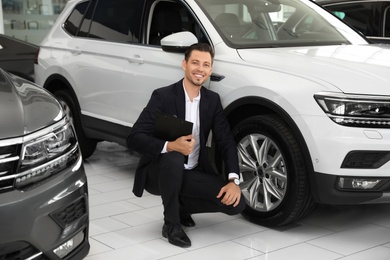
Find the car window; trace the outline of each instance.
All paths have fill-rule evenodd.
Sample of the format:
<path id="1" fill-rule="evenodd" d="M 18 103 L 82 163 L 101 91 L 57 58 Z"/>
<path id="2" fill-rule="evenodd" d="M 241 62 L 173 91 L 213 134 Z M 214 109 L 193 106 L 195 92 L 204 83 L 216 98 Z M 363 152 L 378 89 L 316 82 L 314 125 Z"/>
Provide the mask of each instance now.
<path id="1" fill-rule="evenodd" d="M 390 6 L 386 8 L 384 18 L 384 36 L 386 37 L 390 37 Z"/>
<path id="2" fill-rule="evenodd" d="M 97 0 L 91 0 L 91 3 L 86 11 L 82 20 L 77 36 L 82 37 L 88 37 L 91 26 L 93 14 Z"/>
<path id="3" fill-rule="evenodd" d="M 137 43 L 139 42 L 139 26 L 135 25 L 139 23 L 137 14 L 137 10 L 140 0 L 92 0 L 78 4 L 66 21 L 64 25 L 65 30 L 72 35 L 82 37 L 86 37 L 99 39 L 116 42 Z"/>
<path id="4" fill-rule="evenodd" d="M 352 3 L 326 6 L 326 9 L 330 10 L 334 14 L 346 23 L 359 31 L 363 34 L 367 36 L 372 36 L 377 35 L 372 26 L 370 26 L 371 22 L 370 21 L 370 16 L 372 7 L 372 3 L 361 2 L 359 3 Z"/>
<path id="5" fill-rule="evenodd" d="M 182 4 L 178 2 L 158 1 L 153 4 L 150 9 L 150 18 L 146 42 L 151 45 L 159 46 L 162 38 L 173 33 L 184 31 L 188 31 L 193 33 L 197 37 L 199 42 L 208 42 L 204 31 L 201 27 L 198 22 L 195 18 L 191 11 Z"/>
<path id="6" fill-rule="evenodd" d="M 252 48 L 263 47 L 315 45 L 346 44 L 350 42 L 340 33 L 346 29 L 338 28 L 326 19 L 336 19 L 326 12 L 323 17 L 317 14 L 323 10 L 313 10 L 319 8 L 317 5 L 306 5 L 299 1 L 283 0 L 206 0 L 197 0 L 201 7 L 222 37 L 229 46 L 236 48 Z"/>
<path id="7" fill-rule="evenodd" d="M 73 36 L 76 36 L 82 20 L 85 13 L 90 3 L 90 1 L 86 1 L 81 3 L 77 5 L 71 13 L 67 20 L 66 20 L 64 24 L 64 28 L 67 32 Z"/>
<path id="8" fill-rule="evenodd" d="M 91 28 L 89 32 L 89 37 L 102 39 L 117 42 L 138 42 L 138 36 L 134 34 L 134 32 L 130 30 L 131 26 L 135 21 L 134 17 L 136 16 L 138 0 L 100 0 L 97 4 L 93 17 L 93 20 L 91 24 Z"/>

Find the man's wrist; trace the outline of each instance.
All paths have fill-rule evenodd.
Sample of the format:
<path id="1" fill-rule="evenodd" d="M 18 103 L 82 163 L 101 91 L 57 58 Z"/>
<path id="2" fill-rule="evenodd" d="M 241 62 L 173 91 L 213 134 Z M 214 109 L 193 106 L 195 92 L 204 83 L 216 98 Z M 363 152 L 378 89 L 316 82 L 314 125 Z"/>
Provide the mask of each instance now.
<path id="1" fill-rule="evenodd" d="M 233 183 L 238 186 L 239 186 L 240 182 L 238 178 L 233 178 L 229 179 L 229 182 Z"/>

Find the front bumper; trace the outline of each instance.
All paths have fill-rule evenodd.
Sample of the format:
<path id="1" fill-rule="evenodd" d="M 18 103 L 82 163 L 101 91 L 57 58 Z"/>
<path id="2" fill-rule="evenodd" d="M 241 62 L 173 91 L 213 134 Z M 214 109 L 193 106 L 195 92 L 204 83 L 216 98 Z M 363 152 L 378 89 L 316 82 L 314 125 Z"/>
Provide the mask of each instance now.
<path id="1" fill-rule="evenodd" d="M 1 232 L 0 241 L 0 258 L 11 259 L 82 259 L 88 254 L 89 250 L 88 234 L 89 220 L 87 179 L 84 168 L 80 160 L 82 160 L 81 155 L 78 161 L 74 165 L 63 172 L 59 173 L 55 177 L 44 183 L 27 190 L 14 190 L 0 194 L 0 228 Z M 59 257 L 52 251 L 77 235 L 80 244 L 68 254 L 62 258 Z"/>
<path id="2" fill-rule="evenodd" d="M 320 203 L 331 204 L 352 204 L 375 203 L 390 203 L 390 190 L 389 183 L 385 182 L 390 179 L 390 129 L 386 128 L 379 128 L 373 129 L 369 128 L 349 127 L 338 125 L 325 116 L 305 116 L 300 118 L 296 118 L 302 127 L 304 137 L 308 147 L 313 167 L 313 171 L 309 176 L 311 186 L 312 194 L 315 200 Z M 340 177 L 350 181 L 351 179 L 362 180 L 380 179 L 381 183 L 375 189 L 339 188 Z"/>
<path id="3" fill-rule="evenodd" d="M 316 187 L 316 191 L 314 196 L 316 201 L 323 204 L 344 205 L 367 204 L 386 203 L 390 203 L 390 177 L 388 178 L 379 178 L 385 180 L 389 180 L 382 185 L 376 190 L 355 190 L 347 189 L 343 190 L 338 187 L 339 178 L 344 176 L 338 176 L 334 175 L 315 172 L 313 179 L 315 183 L 311 183 Z M 358 179 L 362 178 L 359 175 L 357 178 Z"/>

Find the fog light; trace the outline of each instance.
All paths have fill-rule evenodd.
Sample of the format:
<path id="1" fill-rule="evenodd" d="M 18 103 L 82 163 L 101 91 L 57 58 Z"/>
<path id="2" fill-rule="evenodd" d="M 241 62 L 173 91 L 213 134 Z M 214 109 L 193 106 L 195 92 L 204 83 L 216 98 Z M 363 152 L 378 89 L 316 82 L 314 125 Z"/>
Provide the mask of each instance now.
<path id="1" fill-rule="evenodd" d="M 381 181 L 379 180 L 370 180 L 358 179 L 354 179 L 352 182 L 352 187 L 356 189 L 372 189 Z"/>
<path id="2" fill-rule="evenodd" d="M 83 242 L 84 238 L 84 233 L 85 232 L 81 231 L 72 238 L 61 245 L 52 251 L 58 256 L 58 257 L 63 258 L 76 248 L 79 245 Z"/>
<path id="3" fill-rule="evenodd" d="M 377 179 L 371 178 L 358 178 L 354 177 L 350 178 L 344 177 L 340 177 L 338 180 L 338 186 L 340 189 L 344 189 L 365 190 L 380 190 L 378 189 L 389 180 L 386 179 L 381 179 L 375 178 Z"/>

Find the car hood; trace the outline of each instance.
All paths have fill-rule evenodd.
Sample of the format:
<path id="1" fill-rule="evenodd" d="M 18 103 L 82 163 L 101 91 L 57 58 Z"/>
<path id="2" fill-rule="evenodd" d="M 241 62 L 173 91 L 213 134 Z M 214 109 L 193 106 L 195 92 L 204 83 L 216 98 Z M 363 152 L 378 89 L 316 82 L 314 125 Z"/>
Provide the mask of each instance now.
<path id="1" fill-rule="evenodd" d="M 320 84 L 326 82 L 337 88 L 331 91 L 339 91 L 350 94 L 390 95 L 390 46 L 384 45 L 343 45 L 341 46 L 328 46 L 266 49 L 240 49 L 238 52 L 242 59 L 249 63 L 286 73 L 292 74 L 318 82 Z"/>
<path id="2" fill-rule="evenodd" d="M 50 125 L 58 121 L 64 116 L 60 105 L 53 96 L 43 89 L 26 80 L 12 75 L 0 70 L 0 139 L 19 137 L 38 130 Z"/>

